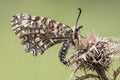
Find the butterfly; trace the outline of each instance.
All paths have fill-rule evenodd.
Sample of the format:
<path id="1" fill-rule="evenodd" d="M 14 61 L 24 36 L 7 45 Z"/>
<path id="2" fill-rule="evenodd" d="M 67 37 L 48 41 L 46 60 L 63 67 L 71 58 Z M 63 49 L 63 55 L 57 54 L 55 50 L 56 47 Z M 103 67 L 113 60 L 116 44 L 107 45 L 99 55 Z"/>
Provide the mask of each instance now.
<path id="1" fill-rule="evenodd" d="M 13 16 L 11 22 L 13 32 L 18 36 L 21 41 L 22 45 L 24 45 L 25 51 L 25 52 L 29 52 L 33 54 L 33 56 L 37 56 L 38 54 L 42 54 L 46 51 L 45 50 L 59 43 L 63 43 L 63 44 L 59 52 L 59 57 L 60 61 L 64 64 L 67 64 L 67 61 L 65 59 L 67 52 L 68 49 L 70 45 L 76 46 L 75 41 L 78 40 L 79 40 L 79 31 L 82 26 L 77 27 L 77 26 L 73 29 L 70 27 L 66 25 L 49 18 L 40 16 L 36 16 L 24 13 L 25 14 L 18 14 Z M 80 11 L 79 16 L 81 12 L 81 9 L 79 9 Z M 77 20 L 78 22 L 78 19 Z"/>

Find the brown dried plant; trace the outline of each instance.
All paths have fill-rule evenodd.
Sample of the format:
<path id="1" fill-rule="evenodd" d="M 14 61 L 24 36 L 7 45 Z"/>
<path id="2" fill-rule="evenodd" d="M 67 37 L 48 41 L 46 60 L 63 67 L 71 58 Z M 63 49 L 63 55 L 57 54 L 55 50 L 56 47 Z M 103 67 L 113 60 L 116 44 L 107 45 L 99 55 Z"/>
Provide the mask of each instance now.
<path id="1" fill-rule="evenodd" d="M 120 52 L 120 38 L 109 37 L 107 38 L 98 37 L 94 32 L 93 34 L 87 37 L 81 37 L 80 41 L 78 42 L 80 43 L 75 43 L 79 45 L 75 48 L 75 50 L 68 58 L 68 66 L 72 66 L 70 65 L 76 64 L 76 67 L 75 67 L 73 72 L 74 76 L 76 72 L 81 72 L 81 70 L 83 70 L 85 74 L 86 75 L 80 76 L 81 77 L 76 76 L 76 80 L 82 80 L 92 78 L 100 80 L 116 80 L 116 78 L 120 72 L 120 67 L 113 72 L 113 76 L 109 77 L 108 76 L 107 71 L 111 68 L 111 64 L 113 61 L 114 60 L 118 57 L 118 53 Z M 86 72 L 89 70 L 93 72 L 93 73 L 88 73 Z M 95 73 L 94 75 L 94 71 Z"/>

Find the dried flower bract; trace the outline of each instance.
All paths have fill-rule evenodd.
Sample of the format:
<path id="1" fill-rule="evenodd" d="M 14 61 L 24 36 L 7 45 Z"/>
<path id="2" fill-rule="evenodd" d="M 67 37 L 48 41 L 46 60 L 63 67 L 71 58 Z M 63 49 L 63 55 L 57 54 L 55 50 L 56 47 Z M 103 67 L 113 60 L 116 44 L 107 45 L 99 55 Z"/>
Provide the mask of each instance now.
<path id="1" fill-rule="evenodd" d="M 119 44 L 120 39 L 119 38 L 115 38 L 109 37 L 111 38 L 106 38 L 98 37 L 94 32 L 91 36 L 85 37 L 81 37 L 80 42 L 79 40 L 79 44 L 78 46 L 73 53 L 68 59 L 69 63 L 68 64 L 69 66 L 75 63 L 76 63 L 76 67 L 77 66 L 74 71 L 74 73 L 78 71 L 80 68 L 80 70 L 83 69 L 86 73 L 86 70 L 96 71 L 96 73 L 97 73 L 99 77 L 97 77 L 101 80 L 109 80 L 107 76 L 106 75 L 106 71 L 109 69 L 110 65 L 115 58 L 116 60 L 117 54 L 118 53 L 120 52 L 120 42 Z M 80 80 L 82 80 L 81 78 Z"/>

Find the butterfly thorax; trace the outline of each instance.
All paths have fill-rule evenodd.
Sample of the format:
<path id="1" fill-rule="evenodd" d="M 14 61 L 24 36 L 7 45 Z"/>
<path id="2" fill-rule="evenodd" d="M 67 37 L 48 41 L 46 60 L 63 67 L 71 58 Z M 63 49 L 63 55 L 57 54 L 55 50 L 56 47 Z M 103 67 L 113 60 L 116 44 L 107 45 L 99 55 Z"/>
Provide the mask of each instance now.
<path id="1" fill-rule="evenodd" d="M 74 46 L 75 47 L 79 45 L 80 37 L 80 28 L 81 30 L 82 26 L 77 26 L 79 27 L 74 27 L 72 28 L 73 32 L 72 37 L 72 42 Z"/>

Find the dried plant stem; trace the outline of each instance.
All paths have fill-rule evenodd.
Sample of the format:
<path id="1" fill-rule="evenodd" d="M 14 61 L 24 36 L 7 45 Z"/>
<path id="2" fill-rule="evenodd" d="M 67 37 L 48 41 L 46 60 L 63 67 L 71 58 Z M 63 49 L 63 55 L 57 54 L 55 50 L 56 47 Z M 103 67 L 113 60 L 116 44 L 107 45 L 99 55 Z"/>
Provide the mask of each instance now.
<path id="1" fill-rule="evenodd" d="M 113 76 L 113 80 L 117 80 L 116 79 L 120 72 L 120 65 L 115 72 L 114 70 Z"/>
<path id="2" fill-rule="evenodd" d="M 78 78 L 74 80 L 83 80 L 89 78 L 98 78 L 99 80 L 99 76 L 97 75 L 91 74 L 87 74 L 85 75 L 80 77 L 76 77 Z"/>
<path id="3" fill-rule="evenodd" d="M 109 80 L 106 74 L 104 69 L 100 66 L 97 66 L 95 70 L 97 73 L 100 79 L 101 80 Z"/>

